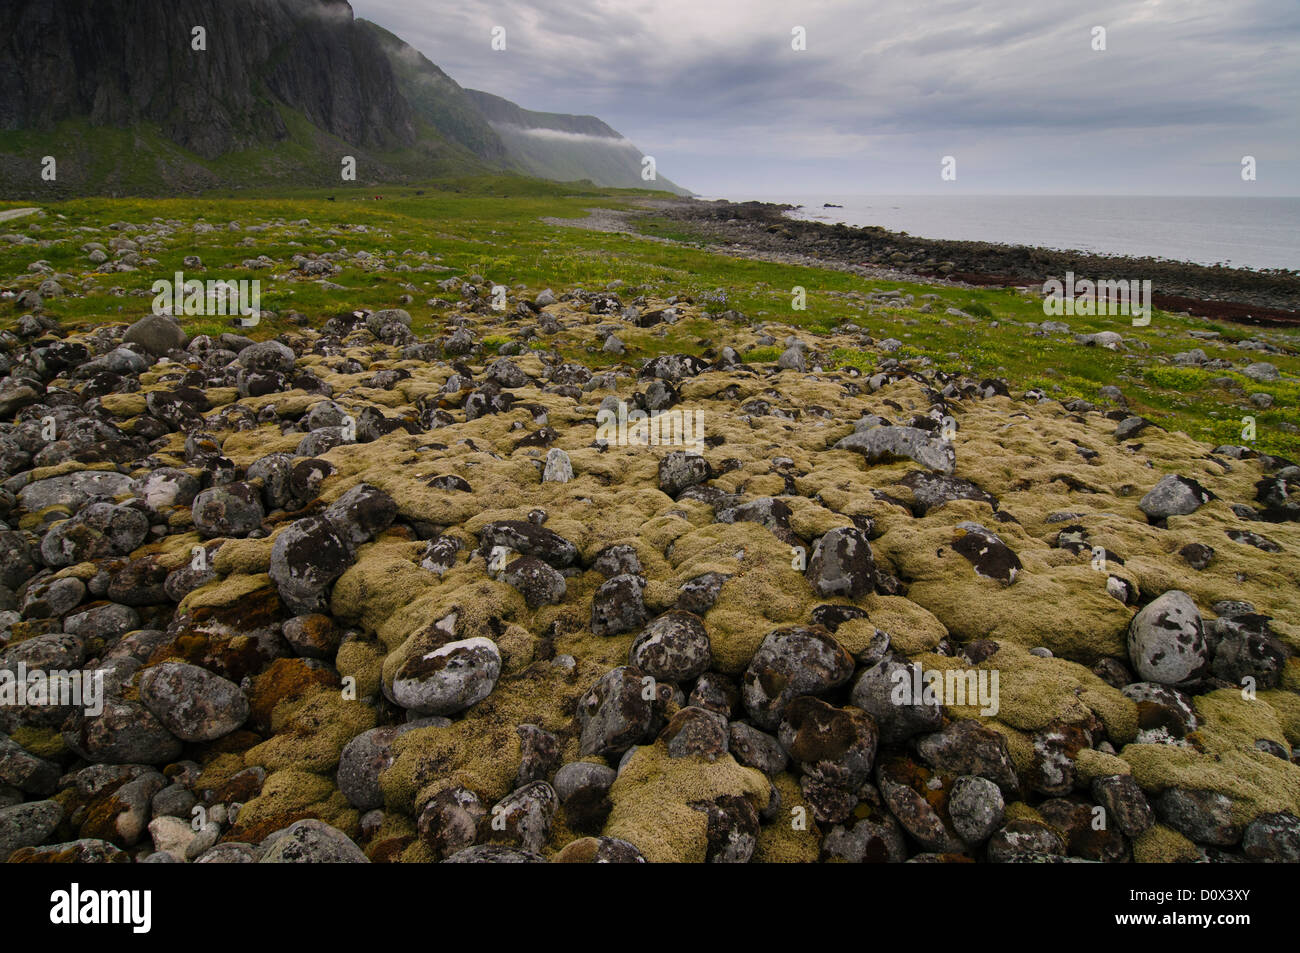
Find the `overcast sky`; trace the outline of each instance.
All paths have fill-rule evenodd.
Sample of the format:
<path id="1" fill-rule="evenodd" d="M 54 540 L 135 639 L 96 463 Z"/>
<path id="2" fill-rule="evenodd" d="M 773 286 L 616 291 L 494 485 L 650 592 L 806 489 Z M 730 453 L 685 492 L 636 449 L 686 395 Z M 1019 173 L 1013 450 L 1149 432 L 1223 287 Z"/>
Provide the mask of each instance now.
<path id="1" fill-rule="evenodd" d="M 357 16 L 375 20 L 423 52 L 463 86 L 494 92 L 530 109 L 597 115 L 656 158 L 660 173 L 701 194 L 724 196 L 846 193 L 991 193 L 1300 195 L 1300 0 L 765 0 L 350 0 Z M 1242 182 L 1242 156 L 1257 160 L 1257 181 Z M 956 181 L 941 180 L 941 161 L 949 155 L 956 159 Z M 506 51 L 491 49 L 493 27 L 505 27 Z M 805 28 L 807 50 L 792 50 L 792 28 Z M 1093 51 L 1093 27 L 1105 27 L 1105 51 Z"/>

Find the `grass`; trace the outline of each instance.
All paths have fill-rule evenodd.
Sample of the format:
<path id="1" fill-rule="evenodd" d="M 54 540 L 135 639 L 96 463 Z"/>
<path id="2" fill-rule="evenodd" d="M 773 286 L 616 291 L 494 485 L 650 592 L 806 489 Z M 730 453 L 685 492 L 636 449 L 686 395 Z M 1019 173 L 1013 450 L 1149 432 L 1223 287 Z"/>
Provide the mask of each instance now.
<path id="1" fill-rule="evenodd" d="M 686 295 L 712 315 L 735 309 L 756 326 L 768 321 L 799 326 L 817 335 L 850 321 L 880 340 L 893 337 L 903 343 L 893 357 L 979 377 L 1005 377 L 1016 391 L 1038 386 L 1051 397 L 1097 399 L 1102 386 L 1118 384 L 1135 412 L 1209 442 L 1239 442 L 1242 416 L 1256 418 L 1256 449 L 1300 458 L 1300 390 L 1294 382 L 1258 383 L 1230 372 L 1170 366 L 1166 359 L 1194 347 L 1240 362 L 1246 353 L 1228 345 L 1250 338 L 1271 340 L 1287 353 L 1260 356 L 1293 377 L 1300 373 L 1296 332 L 1248 328 L 1156 311 L 1149 327 L 1133 328 L 1122 318 L 1096 316 L 1067 319 L 1075 334 L 1116 329 L 1141 347 L 1123 351 L 1079 346 L 1070 335 L 1034 336 L 1024 323 L 1045 321 L 1040 300 L 1009 289 L 974 289 L 866 279 L 836 270 L 736 258 L 686 239 L 661 220 L 638 220 L 645 234 L 675 243 L 548 225 L 542 218 L 583 218 L 590 207 L 626 208 L 642 192 L 546 182 L 514 176 L 471 176 L 378 192 L 371 186 L 212 194 L 194 199 L 82 198 L 42 205 L 47 214 L 0 224 L 0 230 L 52 241 L 47 247 L 0 243 L 0 287 L 16 291 L 41 282 L 27 267 L 38 258 L 75 277 L 70 292 L 89 279 L 93 290 L 47 301 L 46 312 L 68 325 L 132 321 L 149 311 L 152 281 L 184 269 L 182 258 L 198 254 L 207 268 L 203 278 L 261 278 L 263 308 L 281 315 L 245 333 L 260 340 L 294 327 L 282 315 L 293 309 L 318 327 L 328 316 L 356 308 L 406 307 L 418 333 L 442 330 L 444 309 L 425 306 L 426 299 L 456 297 L 436 287 L 444 277 L 477 274 L 492 282 L 531 289 L 599 288 L 621 279 L 623 295 Z M 96 274 L 79 246 L 123 233 L 106 228 L 113 221 L 148 225 L 155 219 L 177 223 L 166 243 L 149 252 L 159 264 L 128 273 Z M 346 261 L 332 288 L 289 276 L 288 266 L 251 273 L 239 264 L 260 254 L 286 261 L 298 252 L 369 251 L 369 262 Z M 682 321 L 646 344 L 660 351 L 695 352 L 726 343 L 724 327 L 706 319 Z M 902 305 L 867 302 L 866 293 L 885 290 L 938 295 L 929 314 Z M 838 347 L 830 355 L 832 365 L 872 369 L 880 355 Z M 230 330 L 222 319 L 187 319 L 192 334 Z M 441 271 L 400 271 L 421 251 Z M 747 362 L 775 361 L 779 346 L 748 351 Z M 617 364 L 618 357 L 585 350 L 579 356 L 589 364 Z M 1258 391 L 1274 396 L 1273 407 L 1260 411 L 1247 398 Z M 253 234 L 224 228 L 229 221 L 268 226 Z M 1219 340 L 1192 340 L 1186 330 L 1218 330 Z M 807 291 L 807 309 L 792 310 L 794 287 Z M 1240 392 L 1211 382 L 1219 377 L 1238 381 Z M 219 227 L 207 233 L 192 231 L 199 219 Z M 946 315 L 947 308 L 958 308 L 971 318 Z M 8 310 L 0 322 L 10 325 L 18 313 Z"/>

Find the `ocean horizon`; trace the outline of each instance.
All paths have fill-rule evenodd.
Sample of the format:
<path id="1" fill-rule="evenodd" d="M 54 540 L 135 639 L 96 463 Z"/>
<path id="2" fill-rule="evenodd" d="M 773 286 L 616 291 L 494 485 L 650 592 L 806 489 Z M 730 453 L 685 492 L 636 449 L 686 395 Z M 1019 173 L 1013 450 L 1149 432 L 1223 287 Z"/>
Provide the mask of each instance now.
<path id="1" fill-rule="evenodd" d="M 751 194 L 735 193 L 701 198 L 782 203 L 801 206 L 788 214 L 795 218 L 857 227 L 878 226 L 922 238 L 1002 243 L 1100 254 L 1158 258 L 1207 265 L 1221 264 L 1256 269 L 1300 269 L 1300 197 L 1232 196 L 954 195 Z"/>

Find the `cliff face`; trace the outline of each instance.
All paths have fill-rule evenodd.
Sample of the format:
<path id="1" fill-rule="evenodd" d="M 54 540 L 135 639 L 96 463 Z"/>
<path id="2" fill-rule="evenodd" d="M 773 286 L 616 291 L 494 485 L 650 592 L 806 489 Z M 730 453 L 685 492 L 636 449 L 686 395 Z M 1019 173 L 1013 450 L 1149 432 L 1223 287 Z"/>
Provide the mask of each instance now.
<path id="1" fill-rule="evenodd" d="M 7 0 L 0 12 L 0 130 L 49 129 L 62 120 L 85 117 L 94 126 L 129 127 L 142 122 L 156 123 L 169 140 L 206 158 L 284 140 L 289 134 L 279 106 L 295 110 L 323 131 L 360 146 L 393 147 L 415 143 L 413 112 L 398 90 L 391 66 L 372 35 L 356 26 L 350 6 L 342 0 L 170 0 L 165 4 L 130 0 Z M 195 26 L 206 29 L 206 51 L 195 51 L 190 43 Z"/>
<path id="2" fill-rule="evenodd" d="M 621 135 L 595 116 L 583 116 L 527 110 L 510 101 L 486 92 L 471 89 L 465 91 L 477 109 L 491 122 L 517 126 L 527 129 L 547 129 L 560 132 L 614 139 L 623 139 Z"/>
<path id="3" fill-rule="evenodd" d="M 417 122 L 425 124 L 447 138 L 459 143 L 484 160 L 497 165 L 509 165 L 506 148 L 470 95 L 443 71 L 418 51 L 392 33 L 369 21 L 361 20 L 357 23 L 384 52 L 396 78 L 398 89 L 412 109 Z"/>
<path id="4" fill-rule="evenodd" d="M 356 157 L 358 181 L 368 183 L 425 181 L 440 176 L 508 170 L 558 180 L 588 179 L 600 185 L 642 187 L 639 150 L 597 118 L 530 112 L 496 96 L 465 90 L 416 50 L 376 24 L 356 19 L 346 0 L 0 0 L 0 198 L 66 197 L 90 193 L 166 193 L 287 183 L 306 186 L 338 185 L 342 155 Z M 57 158 L 57 179 L 42 179 L 43 158 Z M 204 28 L 204 49 L 194 49 L 194 28 Z M 677 188 L 661 179 L 657 188 Z"/>
<path id="5" fill-rule="evenodd" d="M 691 193 L 660 175 L 653 182 L 641 179 L 643 155 L 637 146 L 597 117 L 532 111 L 500 97 L 469 88 L 466 93 L 500 138 L 512 162 L 528 174 L 561 181 L 588 180 L 600 186 L 628 188 L 654 188 L 686 195 Z"/>

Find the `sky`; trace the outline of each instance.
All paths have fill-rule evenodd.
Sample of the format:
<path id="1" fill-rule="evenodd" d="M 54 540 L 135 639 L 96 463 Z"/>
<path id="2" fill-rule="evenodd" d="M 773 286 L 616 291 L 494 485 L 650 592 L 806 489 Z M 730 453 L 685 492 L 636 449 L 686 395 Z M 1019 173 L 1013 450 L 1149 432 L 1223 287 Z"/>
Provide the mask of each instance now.
<path id="1" fill-rule="evenodd" d="M 698 194 L 731 198 L 839 194 L 995 194 L 1300 195 L 1300 2 L 1296 0 L 777 0 L 350 0 L 356 14 L 384 26 L 424 53 L 462 86 L 490 91 L 529 109 L 597 115 L 655 158 L 659 172 Z M 1242 180 L 1245 156 L 1254 158 L 1255 180 Z M 493 50 L 493 30 L 503 27 L 505 50 Z M 802 28 L 806 48 L 796 50 L 795 28 Z M 944 179 L 944 157 L 955 176 Z"/>

